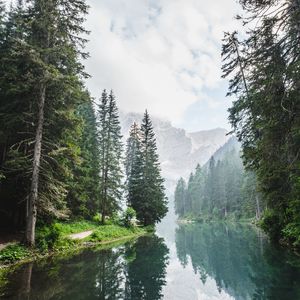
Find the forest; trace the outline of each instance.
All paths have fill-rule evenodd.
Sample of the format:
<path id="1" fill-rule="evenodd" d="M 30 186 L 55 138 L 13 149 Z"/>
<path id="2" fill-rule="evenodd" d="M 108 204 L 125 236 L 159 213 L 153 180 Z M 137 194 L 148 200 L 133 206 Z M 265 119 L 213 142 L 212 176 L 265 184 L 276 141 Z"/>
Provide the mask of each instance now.
<path id="1" fill-rule="evenodd" d="M 222 64 L 223 77 L 229 80 L 228 96 L 235 98 L 229 112 L 229 120 L 232 126 L 232 131 L 241 143 L 243 163 L 248 173 L 249 181 L 252 176 L 257 183 L 255 187 L 261 198 L 264 211 L 259 224 L 270 236 L 273 240 L 296 247 L 300 245 L 300 101 L 300 2 L 295 0 L 287 1 L 264 0 L 260 1 L 239 0 L 243 12 L 235 17 L 241 24 L 239 31 L 228 32 L 224 34 L 222 52 L 223 66 Z M 193 200 L 199 206 L 194 214 L 201 213 L 201 208 L 210 214 L 213 212 L 224 215 L 229 211 L 241 216 L 249 214 L 248 210 L 253 204 L 245 198 L 234 208 L 234 204 L 245 184 L 239 177 L 241 173 L 241 168 L 237 166 L 225 169 L 223 165 L 230 162 L 216 162 L 210 160 L 208 173 L 205 183 L 204 200 Z M 214 172 L 218 168 L 224 172 L 235 172 L 235 176 L 240 183 L 236 191 L 230 196 L 230 191 L 222 192 L 221 204 L 216 201 L 215 195 L 224 189 L 224 183 L 220 182 Z M 193 202 L 192 182 L 194 178 L 190 178 L 187 189 L 182 179 L 177 187 L 177 195 L 182 194 L 182 190 L 188 190 L 188 202 Z M 207 204 L 203 208 L 201 203 L 205 203 L 206 199 L 210 199 L 216 202 L 211 206 Z M 213 180 L 219 187 L 215 189 L 211 189 L 212 184 L 209 180 Z M 193 177 L 201 177 L 199 168 Z M 203 184 L 201 183 L 195 185 L 200 190 Z M 183 213 L 181 207 L 177 207 L 179 214 Z M 188 210 L 193 209 L 192 203 L 188 205 Z M 225 179 L 233 180 L 234 177 L 230 176 Z M 248 208 L 243 207 L 246 200 Z M 254 216 L 254 208 L 250 213 Z"/>
<path id="2" fill-rule="evenodd" d="M 13 299 L 179 299 L 300 299 L 300 0 L 217 0 L 213 1 L 67 0 L 0 0 L 0 298 Z"/>
<path id="3" fill-rule="evenodd" d="M 261 201 L 261 196 L 256 189 L 257 182 L 254 173 L 244 169 L 240 155 L 240 149 L 235 147 L 229 147 L 220 159 L 216 159 L 213 155 L 208 162 L 202 167 L 198 164 L 194 172 L 191 173 L 187 182 L 182 178 L 179 179 L 175 191 L 175 212 L 181 218 L 189 218 L 200 221 L 207 220 L 216 220 L 225 219 L 234 221 L 239 220 L 255 219 L 259 221 L 263 208 Z M 227 145 L 230 145 L 230 141 Z"/>
<path id="4" fill-rule="evenodd" d="M 103 225 L 108 221 L 129 226 L 135 217 L 141 226 L 153 225 L 162 219 L 167 211 L 167 202 L 158 159 L 155 136 L 149 113 L 146 111 L 141 125 L 134 124 L 127 143 L 126 156 L 124 152 L 117 103 L 114 93 L 103 90 L 101 99 L 93 99 L 85 85 L 85 80 L 90 76 L 86 73 L 82 62 L 89 56 L 84 49 L 87 42 L 88 33 L 84 27 L 88 7 L 84 0 L 66 1 L 44 0 L 20 1 L 6 9 L 4 3 L 0 1 L 0 174 L 0 226 L 8 231 L 24 233 L 23 242 L 30 246 L 35 246 L 37 230 L 50 231 L 48 239 L 52 240 L 56 234 L 51 225 L 58 221 L 86 220 L 91 221 L 95 220 Z M 128 209 L 120 216 L 126 205 Z M 39 245 L 45 244 L 39 240 Z"/>

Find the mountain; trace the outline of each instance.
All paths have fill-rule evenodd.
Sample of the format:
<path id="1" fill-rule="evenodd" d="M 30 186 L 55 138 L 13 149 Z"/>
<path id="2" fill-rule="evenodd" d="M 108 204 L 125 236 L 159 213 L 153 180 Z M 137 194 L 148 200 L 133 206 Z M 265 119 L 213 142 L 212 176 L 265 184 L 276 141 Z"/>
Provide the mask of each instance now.
<path id="1" fill-rule="evenodd" d="M 216 151 L 212 156 L 213 156 L 216 162 L 223 159 L 227 153 L 233 150 L 240 152 L 241 150 L 241 144 L 240 144 L 235 136 L 231 136 L 228 141 L 217 150 Z M 208 167 L 209 163 L 208 160 L 204 166 L 204 168 Z"/>
<path id="2" fill-rule="evenodd" d="M 173 127 L 169 121 L 153 117 L 151 117 L 156 136 L 158 151 L 162 168 L 162 174 L 166 180 L 167 190 L 173 189 L 176 182 L 180 177 L 188 177 L 190 172 L 195 169 L 198 163 L 202 165 L 206 163 L 214 152 L 228 141 L 227 130 L 220 128 L 209 130 L 195 132 L 191 133 L 187 132 L 183 129 Z M 125 140 L 128 136 L 129 129 L 133 122 L 141 123 L 142 118 L 142 114 L 134 113 L 124 113 L 120 112 L 120 120 L 122 128 L 122 133 Z"/>

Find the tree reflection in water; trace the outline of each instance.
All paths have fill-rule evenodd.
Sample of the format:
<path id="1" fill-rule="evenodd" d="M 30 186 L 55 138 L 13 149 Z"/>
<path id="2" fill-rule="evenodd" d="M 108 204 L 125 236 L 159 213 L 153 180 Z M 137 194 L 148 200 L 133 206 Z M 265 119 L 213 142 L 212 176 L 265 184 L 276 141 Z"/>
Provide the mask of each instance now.
<path id="1" fill-rule="evenodd" d="M 299 259 L 292 254 L 285 251 L 271 244 L 265 236 L 258 230 L 249 225 L 216 223 L 205 223 L 201 224 L 181 225 L 176 232 L 176 243 L 177 255 L 183 267 L 187 266 L 189 257 L 195 273 L 198 273 L 204 284 L 208 276 L 214 279 L 218 287 L 219 291 L 224 290 L 236 299 L 300 299 L 300 276 Z M 293 259 L 298 262 L 298 266 L 293 263 Z"/>
<path id="2" fill-rule="evenodd" d="M 9 282 L 4 291 L 4 297 L 16 299 L 111 299 L 152 299 L 154 300 L 162 298 L 162 289 L 165 284 L 166 268 L 168 261 L 168 249 L 164 243 L 163 239 L 154 235 L 140 238 L 135 242 L 127 244 L 113 249 L 99 250 L 86 250 L 70 258 L 53 258 L 37 263 L 25 264 L 13 272 L 8 278 Z"/>

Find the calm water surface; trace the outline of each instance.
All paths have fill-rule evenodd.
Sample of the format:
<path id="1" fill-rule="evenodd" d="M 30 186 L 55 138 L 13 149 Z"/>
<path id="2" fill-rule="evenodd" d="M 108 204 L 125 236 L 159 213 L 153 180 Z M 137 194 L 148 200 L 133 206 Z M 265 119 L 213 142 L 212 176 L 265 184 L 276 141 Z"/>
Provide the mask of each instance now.
<path id="1" fill-rule="evenodd" d="M 85 250 L 79 254 L 66 258 L 52 258 L 41 262 L 24 265 L 10 275 L 8 284 L 2 292 L 2 299 L 134 299 L 138 300 L 145 299 L 153 300 L 158 299 L 181 299 L 185 300 L 202 299 L 269 299 L 300 300 L 300 258 L 270 244 L 264 235 L 256 229 L 246 225 L 205 224 L 174 226 L 163 224 L 158 228 L 158 234 L 154 236 L 141 237 L 137 241 L 106 250 Z"/>

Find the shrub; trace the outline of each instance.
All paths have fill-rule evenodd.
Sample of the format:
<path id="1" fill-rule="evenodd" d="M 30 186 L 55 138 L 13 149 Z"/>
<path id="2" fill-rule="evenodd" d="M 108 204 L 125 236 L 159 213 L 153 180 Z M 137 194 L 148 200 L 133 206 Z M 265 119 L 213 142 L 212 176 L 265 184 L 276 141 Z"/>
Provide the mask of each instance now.
<path id="1" fill-rule="evenodd" d="M 101 221 L 101 215 L 102 214 L 98 213 L 91 219 L 96 223 L 100 223 Z"/>
<path id="2" fill-rule="evenodd" d="M 121 219 L 122 221 L 122 225 L 126 226 L 127 227 L 132 227 L 136 226 L 136 212 L 132 207 L 128 207 L 124 212 Z"/>
<path id="3" fill-rule="evenodd" d="M 15 262 L 19 260 L 23 259 L 30 255 L 30 253 L 26 248 L 26 247 L 20 244 L 15 244 L 13 245 L 7 246 L 7 247 L 0 251 L 0 261 L 4 263 L 10 263 Z"/>
<path id="4" fill-rule="evenodd" d="M 282 226 L 281 221 L 278 215 L 272 210 L 266 210 L 264 213 L 264 215 L 260 223 L 261 228 L 266 232 L 267 232 L 272 240 L 279 240 L 280 238 Z"/>
<path id="5" fill-rule="evenodd" d="M 45 252 L 53 248 L 56 242 L 61 236 L 61 232 L 59 227 L 57 224 L 53 224 L 49 226 L 44 226 L 40 228 L 37 230 L 36 241 L 36 245 L 40 251 Z"/>

